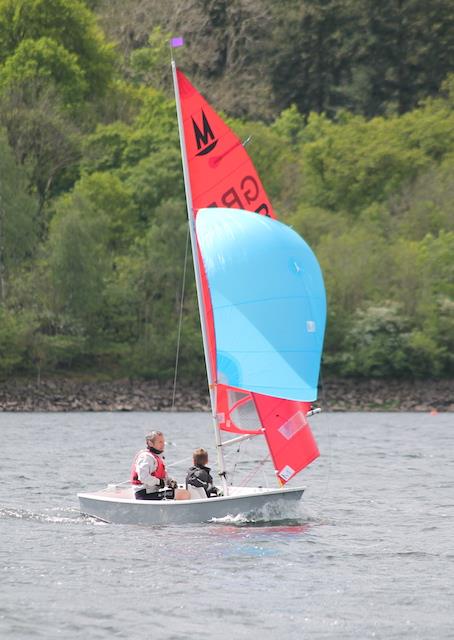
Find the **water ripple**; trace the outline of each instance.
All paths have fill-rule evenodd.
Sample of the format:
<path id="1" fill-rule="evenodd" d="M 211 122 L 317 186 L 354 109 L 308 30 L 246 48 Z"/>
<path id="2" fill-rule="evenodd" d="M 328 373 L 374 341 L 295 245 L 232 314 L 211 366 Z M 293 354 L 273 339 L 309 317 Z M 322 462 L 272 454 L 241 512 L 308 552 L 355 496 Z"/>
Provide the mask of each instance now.
<path id="1" fill-rule="evenodd" d="M 6 507 L 0 507 L 0 519 L 15 519 L 29 521 L 35 521 L 45 523 L 64 524 L 68 524 L 72 525 L 77 524 L 98 524 L 98 521 L 94 518 L 82 514 L 77 510 L 73 508 L 62 509 L 49 509 L 42 513 L 39 513 L 26 509 Z M 65 512 L 73 514 L 68 516 L 58 515 L 51 515 L 52 511 Z"/>

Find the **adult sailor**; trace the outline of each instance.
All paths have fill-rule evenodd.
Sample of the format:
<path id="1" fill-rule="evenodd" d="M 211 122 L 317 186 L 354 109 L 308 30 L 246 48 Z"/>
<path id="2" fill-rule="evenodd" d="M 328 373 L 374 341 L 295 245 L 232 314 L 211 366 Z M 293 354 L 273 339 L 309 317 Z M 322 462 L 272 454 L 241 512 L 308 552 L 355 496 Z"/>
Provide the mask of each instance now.
<path id="1" fill-rule="evenodd" d="M 169 477 L 166 470 L 165 460 L 163 454 L 165 447 L 165 439 L 163 433 L 159 431 L 154 431 L 146 436 L 146 448 L 138 452 L 134 459 L 131 470 L 131 481 L 135 494 L 135 498 L 139 500 L 160 500 L 164 498 L 174 498 L 174 489 L 178 486 L 176 481 Z M 165 486 L 170 488 L 166 490 L 163 490 Z"/>

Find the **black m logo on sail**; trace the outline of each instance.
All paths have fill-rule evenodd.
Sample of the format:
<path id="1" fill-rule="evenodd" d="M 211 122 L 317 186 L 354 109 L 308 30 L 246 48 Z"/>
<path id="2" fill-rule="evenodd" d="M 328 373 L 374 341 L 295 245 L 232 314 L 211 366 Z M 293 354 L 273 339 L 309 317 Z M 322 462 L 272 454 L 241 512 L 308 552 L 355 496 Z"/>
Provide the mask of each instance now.
<path id="1" fill-rule="evenodd" d="M 198 150 L 197 156 L 205 155 L 209 153 L 214 149 L 217 144 L 218 140 L 216 140 L 207 119 L 205 114 L 202 109 L 202 131 L 199 127 L 193 117 L 192 119 L 194 130 L 195 138 Z"/>

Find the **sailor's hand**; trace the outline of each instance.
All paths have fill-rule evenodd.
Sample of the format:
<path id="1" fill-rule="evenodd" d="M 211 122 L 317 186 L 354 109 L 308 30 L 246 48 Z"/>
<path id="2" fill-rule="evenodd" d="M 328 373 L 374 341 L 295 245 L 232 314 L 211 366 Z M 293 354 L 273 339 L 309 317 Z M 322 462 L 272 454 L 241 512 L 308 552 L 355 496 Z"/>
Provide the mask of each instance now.
<path id="1" fill-rule="evenodd" d="M 170 488 L 174 489 L 178 488 L 178 484 L 176 480 L 172 479 L 168 479 L 167 482 L 167 486 Z"/>

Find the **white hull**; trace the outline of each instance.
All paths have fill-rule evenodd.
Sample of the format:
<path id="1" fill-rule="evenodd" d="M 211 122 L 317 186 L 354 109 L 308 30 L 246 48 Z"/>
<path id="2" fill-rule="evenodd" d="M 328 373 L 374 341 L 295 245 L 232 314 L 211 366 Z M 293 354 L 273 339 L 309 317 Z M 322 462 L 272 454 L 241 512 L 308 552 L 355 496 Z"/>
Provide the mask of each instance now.
<path id="1" fill-rule="evenodd" d="M 133 497 L 132 488 L 113 485 L 99 492 L 78 494 L 81 513 L 92 516 L 109 523 L 147 525 L 200 523 L 230 516 L 235 517 L 241 514 L 246 516 L 258 514 L 264 509 L 270 507 L 284 513 L 280 508 L 299 503 L 305 487 L 273 489 L 246 487 L 230 487 L 229 491 L 232 495 L 207 499 L 146 501 L 137 500 Z"/>

